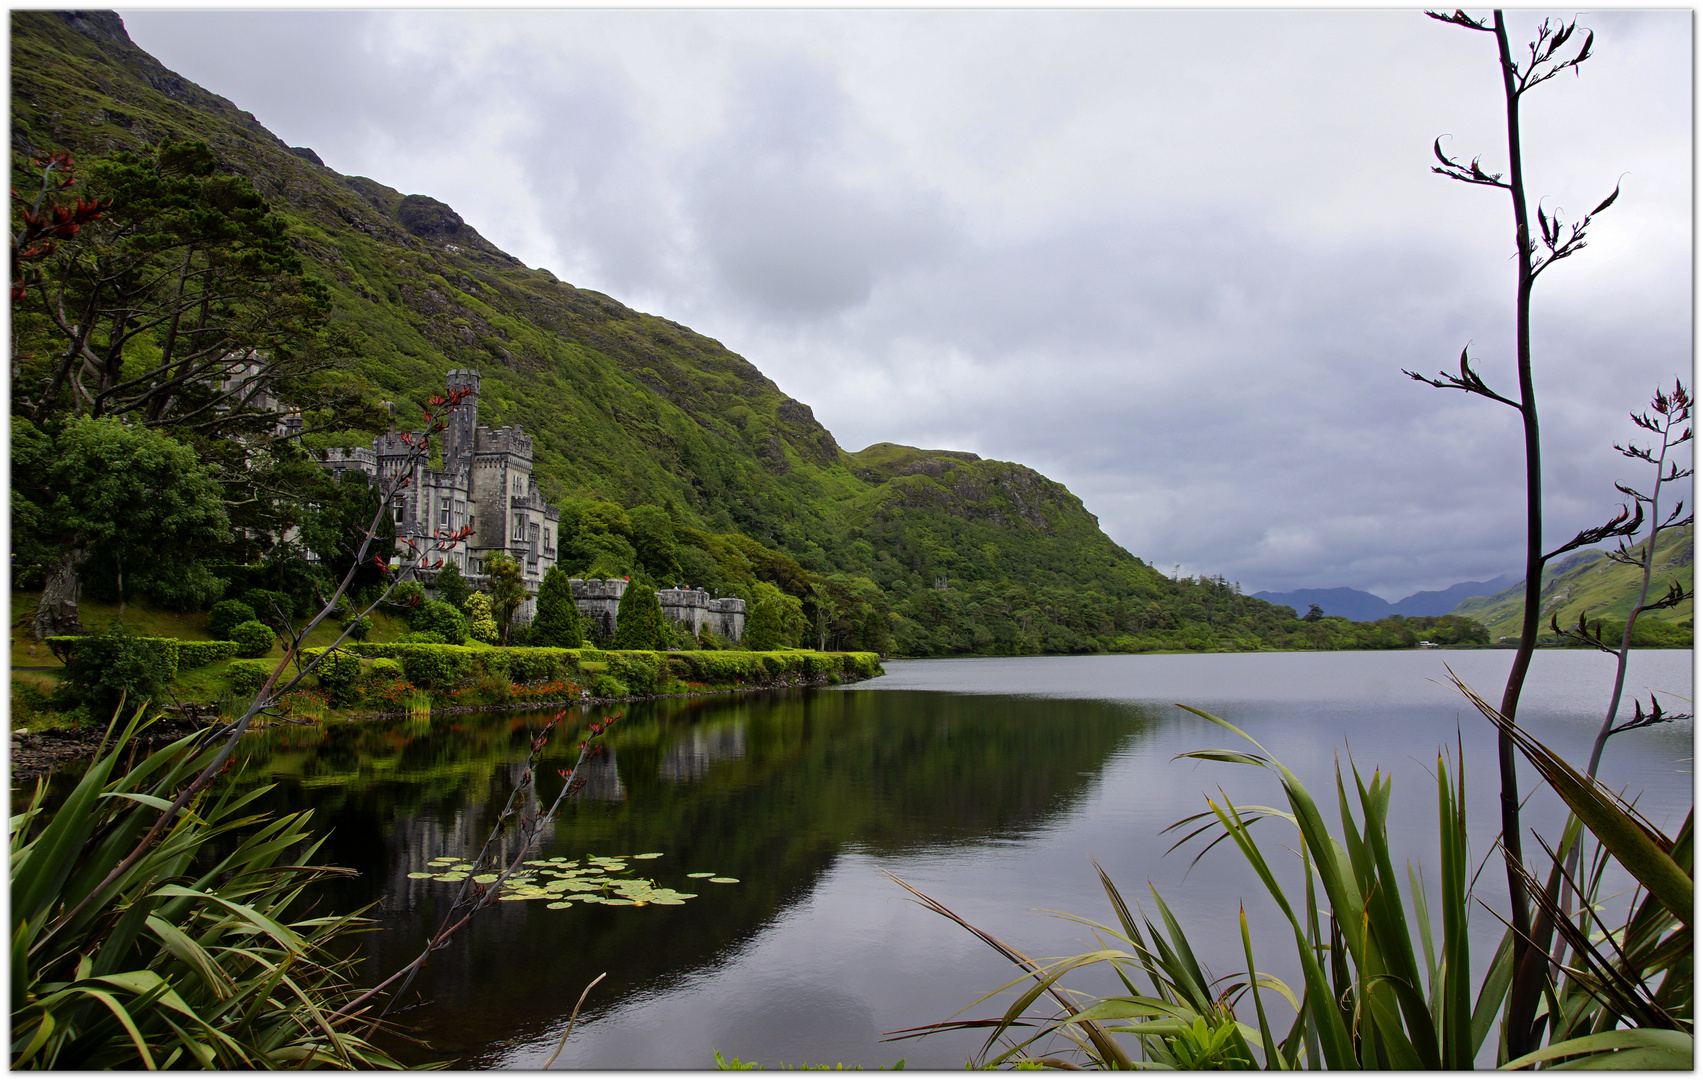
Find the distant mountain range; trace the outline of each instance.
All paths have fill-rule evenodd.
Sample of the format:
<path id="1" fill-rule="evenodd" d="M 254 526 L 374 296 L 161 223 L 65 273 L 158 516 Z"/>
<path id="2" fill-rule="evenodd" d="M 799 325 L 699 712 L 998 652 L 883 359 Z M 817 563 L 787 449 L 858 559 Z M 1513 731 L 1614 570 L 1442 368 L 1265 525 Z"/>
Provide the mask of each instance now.
<path id="1" fill-rule="evenodd" d="M 1469 598 L 1492 596 L 1519 582 L 1510 575 L 1502 575 L 1492 579 L 1458 583 L 1442 590 L 1421 591 L 1393 602 L 1368 592 L 1351 588 L 1303 589 L 1280 593 L 1263 591 L 1254 593 L 1254 597 L 1274 604 L 1291 606 L 1299 615 L 1304 615 L 1311 605 L 1317 604 L 1326 615 L 1346 617 L 1352 621 L 1370 621 L 1394 614 L 1409 616 L 1440 616 L 1451 612 Z"/>

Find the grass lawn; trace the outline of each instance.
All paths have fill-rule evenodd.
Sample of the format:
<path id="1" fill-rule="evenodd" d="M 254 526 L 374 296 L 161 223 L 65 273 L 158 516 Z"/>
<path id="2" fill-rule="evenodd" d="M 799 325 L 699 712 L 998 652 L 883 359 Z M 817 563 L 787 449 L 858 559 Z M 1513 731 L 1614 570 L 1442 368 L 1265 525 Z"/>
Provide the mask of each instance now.
<path id="1" fill-rule="evenodd" d="M 52 694 L 63 666 L 44 644 L 37 648 L 29 628 L 40 600 L 40 593 L 12 591 L 10 599 L 11 701 L 12 725 L 35 729 L 64 725 L 63 719 L 40 708 L 40 700 Z M 122 618 L 126 628 L 139 636 L 173 637 L 186 640 L 212 640 L 206 628 L 207 612 L 189 613 L 155 609 L 139 602 L 126 603 Z M 176 699 L 201 703 L 214 702 L 227 688 L 224 662 L 180 672 L 170 689 Z M 120 618 L 118 604 L 84 600 L 79 605 L 79 616 L 89 632 L 104 631 Z M 375 611 L 370 641 L 393 641 L 409 630 L 405 618 Z M 329 646 L 341 631 L 341 621 L 327 618 L 308 638 L 308 647 Z M 276 644 L 268 655 L 275 660 L 283 656 L 282 647 Z"/>

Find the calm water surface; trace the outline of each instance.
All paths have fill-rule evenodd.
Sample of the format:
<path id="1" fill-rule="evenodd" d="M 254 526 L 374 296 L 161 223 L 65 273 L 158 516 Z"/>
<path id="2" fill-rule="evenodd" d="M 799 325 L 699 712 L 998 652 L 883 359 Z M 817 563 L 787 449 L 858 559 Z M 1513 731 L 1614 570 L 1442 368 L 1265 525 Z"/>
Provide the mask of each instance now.
<path id="1" fill-rule="evenodd" d="M 1197 847 L 1169 855 L 1161 830 L 1223 787 L 1237 802 L 1274 803 L 1282 796 L 1267 774 L 1243 767 L 1172 760 L 1180 752 L 1235 744 L 1235 736 L 1174 706 L 1182 701 L 1236 723 L 1326 796 L 1336 758 L 1394 772 L 1396 855 L 1433 867 L 1434 771 L 1439 750 L 1463 745 L 1477 858 L 1494 828 L 1494 745 L 1489 726 L 1445 684 L 1445 661 L 1486 697 L 1497 697 L 1511 651 L 1041 658 L 889 662 L 886 676 L 854 687 L 629 706 L 581 801 L 558 822 L 542 856 L 663 852 L 643 873 L 701 896 L 679 907 L 616 908 L 505 903 L 486 913 L 428 966 L 400 1019 L 430 1044 L 415 1060 L 454 1060 L 459 1067 L 539 1068 L 554 1049 L 581 989 L 604 971 L 556 1068 L 706 1068 L 714 1050 L 749 1061 L 959 1068 L 981 1040 L 961 1035 L 883 1044 L 883 1033 L 945 1019 L 1014 976 L 994 952 L 911 901 L 885 874 L 896 874 L 1032 956 L 1060 956 L 1093 947 L 1089 932 L 1044 910 L 1110 919 L 1089 858 L 1098 859 L 1133 901 L 1155 886 L 1182 918 L 1205 965 L 1222 975 L 1242 966 L 1235 911 L 1246 900 L 1260 967 L 1290 978 L 1280 917 L 1234 852 L 1220 848 L 1188 868 Z M 257 734 L 248 782 L 275 781 L 278 808 L 310 807 L 335 828 L 326 856 L 363 872 L 332 898 L 339 905 L 378 901 L 383 932 L 368 939 L 368 976 L 383 977 L 414 955 L 455 887 L 406 877 L 435 857 L 476 852 L 511 786 L 539 716 L 498 714 Z M 1606 707 L 1611 658 L 1569 650 L 1536 656 L 1521 717 L 1538 737 L 1580 762 Z M 1616 736 L 1605 759 L 1603 779 L 1629 791 L 1656 824 L 1673 830 L 1692 803 L 1691 722 Z M 1650 650 L 1634 655 L 1628 691 L 1692 698 L 1692 653 Z M 1475 958 L 1484 963 L 1500 927 L 1477 912 Z M 1553 834 L 1558 807 L 1536 799 L 1527 821 Z M 543 774 L 568 764 L 576 741 L 560 737 Z M 739 885 L 700 885 L 684 876 L 698 870 L 739 878 Z M 1277 822 L 1263 824 L 1268 852 L 1292 841 Z"/>

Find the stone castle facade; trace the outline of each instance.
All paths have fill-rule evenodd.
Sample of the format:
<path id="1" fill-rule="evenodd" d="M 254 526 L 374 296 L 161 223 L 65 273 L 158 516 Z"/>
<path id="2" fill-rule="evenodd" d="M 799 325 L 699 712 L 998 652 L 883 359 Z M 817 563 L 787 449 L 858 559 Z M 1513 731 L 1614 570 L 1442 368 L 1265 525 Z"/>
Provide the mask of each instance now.
<path id="1" fill-rule="evenodd" d="M 442 434 L 442 469 L 431 469 L 425 460 L 408 460 L 424 433 L 410 432 L 411 446 L 395 428 L 373 440 L 372 447 L 329 449 L 321 460 L 337 476 L 352 469 L 394 480 L 408 473 L 411 482 L 398 493 L 393 510 L 398 541 L 413 537 L 421 546 L 431 544 L 436 533 L 451 533 L 471 525 L 473 532 L 440 556 L 473 579 L 483 576 L 483 561 L 495 554 L 505 554 L 521 564 L 529 598 L 517 615 L 519 622 L 531 621 L 535 593 L 544 573 L 556 563 L 560 510 L 542 499 L 533 471 L 534 440 L 518 424 L 494 430 L 477 422 L 480 378 L 476 371 L 458 369 L 448 372 L 447 385 L 451 392 L 464 389 L 470 392 L 448 412 L 446 429 Z M 430 586 L 432 574 L 422 573 L 421 580 Z"/>
<path id="2" fill-rule="evenodd" d="M 534 439 L 517 424 L 493 430 L 478 423 L 479 374 L 460 368 L 448 372 L 447 389 L 470 391 L 450 410 L 442 440 L 442 469 L 431 469 L 425 460 L 409 460 L 424 434 L 410 431 L 411 446 L 395 428 L 373 440 L 372 447 L 332 448 L 320 460 L 337 477 L 350 470 L 395 480 L 407 472 L 412 481 L 397 494 L 393 509 L 397 540 L 412 538 L 423 547 L 434 543 L 434 536 L 472 526 L 473 532 L 441 555 L 480 587 L 485 558 L 502 553 L 520 563 L 529 596 L 514 617 L 523 626 L 535 615 L 535 597 L 544 573 L 557 563 L 560 510 L 542 499 L 533 470 Z M 744 638 L 745 602 L 737 597 L 712 599 L 703 589 L 666 589 L 657 593 L 665 618 L 688 625 L 694 635 L 705 627 L 734 643 Z M 621 579 L 575 579 L 571 583 L 577 609 L 605 640 L 614 636 L 618 604 L 628 582 Z M 424 570 L 418 577 L 430 589 L 436 574 Z"/>

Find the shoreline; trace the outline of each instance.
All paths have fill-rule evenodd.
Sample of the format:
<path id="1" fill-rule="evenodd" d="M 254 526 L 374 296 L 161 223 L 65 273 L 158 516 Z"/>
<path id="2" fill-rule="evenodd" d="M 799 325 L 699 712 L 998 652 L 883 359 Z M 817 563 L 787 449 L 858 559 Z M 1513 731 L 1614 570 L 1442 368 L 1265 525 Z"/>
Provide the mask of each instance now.
<path id="1" fill-rule="evenodd" d="M 107 729 L 99 728 L 48 728 L 39 731 L 10 732 L 8 762 L 11 785 L 38 779 L 64 764 L 93 756 Z M 430 709 L 429 717 L 503 711 L 539 711 L 562 708 L 636 702 L 854 684 L 868 679 L 842 677 L 836 684 L 825 677 L 817 679 L 775 682 L 705 689 L 679 694 L 633 695 L 615 698 L 583 697 L 571 700 L 454 706 Z M 218 726 L 217 721 L 206 723 L 179 717 L 163 716 L 134 740 L 146 749 Z M 373 720 L 405 718 L 411 715 L 407 710 L 355 714 L 326 720 L 274 718 L 270 721 L 306 726 L 364 722 Z"/>

